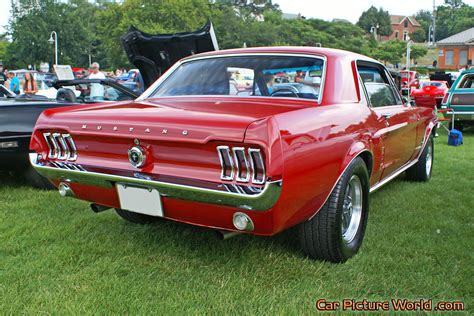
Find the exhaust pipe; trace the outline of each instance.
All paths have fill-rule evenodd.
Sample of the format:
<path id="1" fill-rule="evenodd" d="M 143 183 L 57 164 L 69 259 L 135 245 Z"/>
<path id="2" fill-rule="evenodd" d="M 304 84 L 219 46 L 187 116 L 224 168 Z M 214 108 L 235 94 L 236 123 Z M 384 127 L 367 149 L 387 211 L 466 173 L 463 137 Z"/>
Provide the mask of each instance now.
<path id="1" fill-rule="evenodd" d="M 241 232 L 233 231 L 219 230 L 215 230 L 217 238 L 221 240 L 226 240 L 239 235 L 243 233 Z"/>
<path id="2" fill-rule="evenodd" d="M 101 205 L 93 203 L 89 205 L 91 206 L 90 207 L 93 212 L 96 213 L 102 212 L 107 210 L 111 208 L 112 207 L 106 206 Z"/>

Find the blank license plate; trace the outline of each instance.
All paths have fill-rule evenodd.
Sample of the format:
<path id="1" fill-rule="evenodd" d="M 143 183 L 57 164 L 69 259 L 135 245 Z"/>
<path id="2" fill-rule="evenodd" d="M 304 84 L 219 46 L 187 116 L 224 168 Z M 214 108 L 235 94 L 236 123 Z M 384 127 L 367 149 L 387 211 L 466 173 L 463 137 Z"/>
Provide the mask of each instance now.
<path id="1" fill-rule="evenodd" d="M 155 189 L 148 189 L 144 188 L 132 187 L 122 184 L 116 184 L 117 191 L 119 198 L 121 209 L 148 215 L 155 216 L 163 217 L 163 211 L 161 202 L 161 198 L 159 192 Z"/>

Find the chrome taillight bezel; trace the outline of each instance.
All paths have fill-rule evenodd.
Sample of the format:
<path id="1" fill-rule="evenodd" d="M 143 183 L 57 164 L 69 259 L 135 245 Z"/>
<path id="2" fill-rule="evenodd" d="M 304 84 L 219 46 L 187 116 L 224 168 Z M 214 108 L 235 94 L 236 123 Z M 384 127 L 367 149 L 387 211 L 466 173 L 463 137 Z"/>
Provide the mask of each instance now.
<path id="1" fill-rule="evenodd" d="M 266 175 L 265 165 L 260 149 L 253 148 L 249 148 L 248 151 L 250 159 L 251 168 L 252 176 L 252 183 L 257 184 L 264 184 Z M 258 162 L 261 164 L 262 174 L 261 180 L 257 179 L 257 170 L 258 166 L 255 164 Z M 255 161 L 254 159 L 255 156 Z"/>
<path id="2" fill-rule="evenodd" d="M 220 179 L 226 181 L 234 181 L 242 183 L 251 183 L 259 185 L 266 183 L 265 164 L 261 149 L 255 148 L 248 148 L 241 146 L 232 147 L 224 145 L 220 146 L 217 146 L 217 150 L 221 167 L 221 172 Z"/>
<path id="3" fill-rule="evenodd" d="M 221 166 L 221 177 L 220 175 L 221 180 L 230 181 L 234 179 L 234 174 L 235 172 L 234 167 L 234 163 L 231 155 L 231 151 L 229 146 L 217 146 L 217 150 Z M 227 173 L 229 170 L 230 174 L 228 176 Z"/>
<path id="4" fill-rule="evenodd" d="M 73 139 L 71 135 L 67 133 L 62 133 L 56 132 L 52 133 L 50 132 L 46 132 L 42 134 L 48 147 L 48 153 L 47 157 L 50 159 L 60 160 L 67 161 L 75 161 L 77 158 L 77 148 Z"/>

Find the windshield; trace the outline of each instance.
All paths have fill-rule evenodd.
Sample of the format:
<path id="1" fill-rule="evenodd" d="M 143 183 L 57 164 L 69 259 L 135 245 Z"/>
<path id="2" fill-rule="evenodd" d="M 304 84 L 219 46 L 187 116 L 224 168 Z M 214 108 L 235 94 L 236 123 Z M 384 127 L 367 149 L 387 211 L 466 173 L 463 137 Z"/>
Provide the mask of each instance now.
<path id="1" fill-rule="evenodd" d="M 324 65 L 324 61 L 320 58 L 285 56 L 262 56 L 221 57 L 197 60 L 183 63 L 161 84 L 151 97 L 164 96 L 205 95 L 261 96 L 318 99 L 323 79 L 322 77 Z"/>

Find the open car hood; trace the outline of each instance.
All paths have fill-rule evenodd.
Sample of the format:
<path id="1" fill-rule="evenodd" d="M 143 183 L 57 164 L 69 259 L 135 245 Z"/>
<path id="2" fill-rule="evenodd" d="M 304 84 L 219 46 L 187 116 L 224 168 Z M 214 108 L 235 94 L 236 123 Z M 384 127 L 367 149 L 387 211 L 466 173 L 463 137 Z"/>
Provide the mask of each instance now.
<path id="1" fill-rule="evenodd" d="M 179 60 L 183 58 L 194 54 L 217 50 L 219 50 L 212 23 L 209 21 L 204 27 L 194 32 L 187 32 L 168 34 L 151 35 L 143 32 L 132 26 L 126 34 L 121 37 L 122 44 L 129 61 L 139 69 L 144 81 L 145 88 L 147 88 L 163 73 Z"/>

